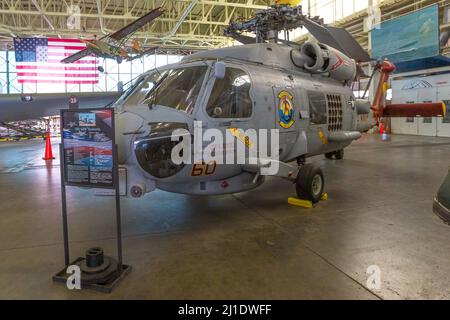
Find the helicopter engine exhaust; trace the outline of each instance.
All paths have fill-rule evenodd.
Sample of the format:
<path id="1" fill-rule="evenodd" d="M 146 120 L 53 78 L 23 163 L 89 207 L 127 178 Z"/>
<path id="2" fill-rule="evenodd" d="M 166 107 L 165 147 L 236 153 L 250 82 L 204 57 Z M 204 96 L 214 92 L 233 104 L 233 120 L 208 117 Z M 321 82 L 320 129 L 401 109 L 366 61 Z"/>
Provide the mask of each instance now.
<path id="1" fill-rule="evenodd" d="M 311 73 L 322 74 L 328 73 L 330 77 L 338 81 L 349 82 L 355 79 L 357 72 L 357 66 L 355 61 L 339 51 L 331 47 L 324 44 L 318 44 L 310 42 L 307 42 L 300 48 L 301 54 L 296 56 L 303 57 L 303 67 Z M 294 61 L 295 55 L 291 55 L 293 62 L 298 66 L 299 58 Z M 310 59 L 304 59 L 304 57 L 308 58 Z"/>

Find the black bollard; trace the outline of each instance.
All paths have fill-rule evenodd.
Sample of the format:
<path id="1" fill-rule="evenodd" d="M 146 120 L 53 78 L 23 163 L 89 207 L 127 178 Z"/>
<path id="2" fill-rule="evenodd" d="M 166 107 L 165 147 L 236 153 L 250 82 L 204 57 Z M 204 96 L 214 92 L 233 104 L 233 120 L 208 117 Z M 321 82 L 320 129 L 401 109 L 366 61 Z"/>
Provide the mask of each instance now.
<path id="1" fill-rule="evenodd" d="M 93 247 L 95 248 L 88 249 L 86 252 L 86 263 L 89 268 L 95 268 L 103 265 L 104 263 L 104 253 L 102 248 L 98 247 Z"/>

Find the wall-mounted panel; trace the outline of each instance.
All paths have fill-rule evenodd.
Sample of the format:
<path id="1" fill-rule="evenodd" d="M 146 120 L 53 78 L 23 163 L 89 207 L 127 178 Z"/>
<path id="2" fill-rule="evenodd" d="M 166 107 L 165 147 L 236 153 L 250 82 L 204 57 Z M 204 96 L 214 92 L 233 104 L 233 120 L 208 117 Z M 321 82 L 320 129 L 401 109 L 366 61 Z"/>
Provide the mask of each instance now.
<path id="1" fill-rule="evenodd" d="M 439 41 L 439 12 L 437 4 L 394 19 L 383 22 L 371 32 L 372 44 L 372 58 L 377 59 L 382 59 L 386 58 L 395 63 L 418 60 L 420 59 L 438 56 L 440 52 Z"/>

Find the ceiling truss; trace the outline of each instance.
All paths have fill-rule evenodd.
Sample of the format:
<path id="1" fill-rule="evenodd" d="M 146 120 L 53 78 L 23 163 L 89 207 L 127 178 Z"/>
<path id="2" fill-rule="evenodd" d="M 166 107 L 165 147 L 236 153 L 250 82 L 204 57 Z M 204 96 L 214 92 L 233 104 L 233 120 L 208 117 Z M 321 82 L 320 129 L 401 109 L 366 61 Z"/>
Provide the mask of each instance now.
<path id="1" fill-rule="evenodd" d="M 222 35 L 223 29 L 232 20 L 251 17 L 255 10 L 267 8 L 273 1 L 269 0 L 0 0 L 0 42 L 11 43 L 12 36 L 50 36 L 91 38 L 98 37 L 118 29 L 131 22 L 156 7 L 164 7 L 166 12 L 152 24 L 144 28 L 135 34 L 135 38 L 141 40 L 147 48 L 156 46 L 164 50 L 178 49 L 189 50 L 203 50 L 232 45 L 232 40 Z M 391 19 L 437 2 L 442 9 L 442 16 L 444 7 L 450 5 L 450 0 L 380 0 L 380 6 L 383 20 Z M 335 26 L 346 27 L 364 48 L 369 49 L 369 35 L 364 26 L 364 20 L 367 16 L 368 11 L 364 10 L 334 23 Z M 70 14 L 68 10 L 72 5 L 79 9 L 80 29 L 70 29 L 67 25 Z M 309 36 L 304 36 L 295 40 L 303 43 Z M 450 48 L 446 47 L 443 53 L 450 53 Z"/>
<path id="2" fill-rule="evenodd" d="M 158 46 L 166 48 L 208 49 L 230 45 L 230 39 L 222 35 L 222 30 L 233 18 L 250 18 L 255 9 L 264 9 L 270 5 L 271 0 L 120 0 L 1 0 L 0 5 L 0 41 L 11 41 L 12 36 L 49 36 L 90 38 L 98 37 L 121 28 L 156 7 L 165 7 L 165 13 L 152 24 L 145 27 L 135 34 L 135 38 L 141 40 L 146 47 Z M 71 28 L 67 26 L 71 16 L 71 12 L 80 12 L 72 16 L 79 21 L 79 28 Z M 72 7 L 80 11 L 69 11 Z"/>

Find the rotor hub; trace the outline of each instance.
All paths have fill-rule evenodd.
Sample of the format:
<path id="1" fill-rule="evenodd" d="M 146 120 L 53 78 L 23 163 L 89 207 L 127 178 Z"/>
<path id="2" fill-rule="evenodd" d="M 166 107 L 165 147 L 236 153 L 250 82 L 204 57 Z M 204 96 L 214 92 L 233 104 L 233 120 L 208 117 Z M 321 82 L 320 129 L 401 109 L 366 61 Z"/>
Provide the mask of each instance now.
<path id="1" fill-rule="evenodd" d="M 240 22 L 232 22 L 225 30 L 225 35 L 233 37 L 235 35 L 239 35 L 244 32 L 256 34 L 256 42 L 274 41 L 274 36 L 275 34 L 277 39 L 277 36 L 280 31 L 289 31 L 303 26 L 303 22 L 308 17 L 302 13 L 302 6 L 274 5 L 269 8 L 264 10 L 259 10 L 255 12 L 255 16 L 251 20 Z M 313 18 L 319 24 L 323 23 L 318 18 Z"/>

